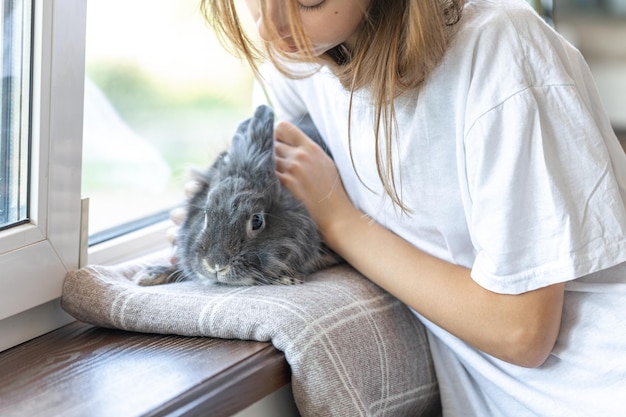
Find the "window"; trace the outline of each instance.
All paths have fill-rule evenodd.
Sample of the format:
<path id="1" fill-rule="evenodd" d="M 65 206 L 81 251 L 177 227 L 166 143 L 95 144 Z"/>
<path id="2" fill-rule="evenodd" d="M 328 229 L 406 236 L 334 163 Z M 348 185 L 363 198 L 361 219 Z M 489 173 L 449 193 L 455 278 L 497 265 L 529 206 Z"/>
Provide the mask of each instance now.
<path id="1" fill-rule="evenodd" d="M 2 102 L 2 162 L 4 223 L 0 238 L 0 350 L 48 331 L 68 321 L 57 306 L 65 273 L 79 266 L 81 209 L 80 184 L 83 99 L 85 19 L 86 0 L 2 0 L 3 75 Z"/>
<path id="2" fill-rule="evenodd" d="M 110 233 L 89 249 L 89 263 L 115 263 L 166 245 L 163 222 L 144 227 L 167 213 L 181 199 L 188 166 L 206 167 L 220 149 L 226 147 L 239 121 L 250 115 L 252 76 L 246 66 L 223 51 L 199 14 L 197 0 L 158 0 L 78 0 L 2 0 L 3 74 L 12 74 L 2 86 L 2 128 L 0 162 L 2 224 L 0 230 L 0 351 L 74 320 L 62 311 L 59 303 L 64 275 L 87 261 L 87 208 L 81 195 L 90 196 L 92 237 Z M 144 160 L 159 161 L 167 181 L 158 182 L 159 187 L 145 195 L 141 185 L 133 189 L 127 186 L 154 166 Z M 104 106 L 118 125 L 104 123 L 104 141 L 94 142 L 93 132 L 103 107 L 89 107 L 95 104 Z M 140 147 L 111 146 L 119 129 L 138 139 Z M 115 166 L 102 166 L 94 156 L 94 143 L 109 154 Z M 125 181 L 115 182 L 112 174 L 127 173 Z M 193 78 L 195 83 L 180 87 Z M 117 193 L 127 187 L 130 193 Z M 181 50 L 191 55 L 182 58 Z M 102 182 L 103 173 L 111 176 Z M 85 72 L 85 55 L 89 66 Z"/>
<path id="3" fill-rule="evenodd" d="M 253 76 L 247 65 L 227 53 L 201 17 L 198 0 L 90 0 L 87 12 L 85 106 L 82 191 L 84 196 L 89 198 L 89 242 L 93 246 L 166 218 L 169 211 L 183 199 L 182 189 L 190 167 L 204 168 L 227 146 L 239 122 L 250 115 Z M 156 238 L 165 241 L 163 232 L 158 232 Z M 89 257 L 99 264 L 102 259 Z M 115 22 L 115 30 L 111 30 L 111 22 Z"/>
<path id="4" fill-rule="evenodd" d="M 31 9 L 29 2 L 8 0 L 3 2 L 0 24 L 3 47 L 0 59 L 2 71 L 2 82 L 0 86 L 0 94 L 2 101 L 0 112 L 0 230 L 27 220 L 28 196 L 28 165 L 29 125 L 30 85 Z"/>

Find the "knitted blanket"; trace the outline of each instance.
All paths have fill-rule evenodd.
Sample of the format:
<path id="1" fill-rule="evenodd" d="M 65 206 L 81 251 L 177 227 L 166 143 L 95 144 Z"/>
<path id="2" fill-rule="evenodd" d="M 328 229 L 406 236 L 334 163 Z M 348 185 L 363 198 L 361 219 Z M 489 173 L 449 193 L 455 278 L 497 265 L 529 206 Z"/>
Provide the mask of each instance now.
<path id="1" fill-rule="evenodd" d="M 263 341 L 269 341 L 284 353 L 292 372 L 292 390 L 300 413 L 304 416 L 430 416 L 439 411 L 439 393 L 424 327 L 406 306 L 346 265 L 335 266 L 311 275 L 304 284 L 289 286 L 208 287 L 192 282 L 186 282 L 148 287 L 137 286 L 131 279 L 143 265 L 136 262 L 112 266 L 89 266 L 68 274 L 64 283 L 62 305 L 66 311 L 81 321 L 105 327 L 141 332 Z"/>

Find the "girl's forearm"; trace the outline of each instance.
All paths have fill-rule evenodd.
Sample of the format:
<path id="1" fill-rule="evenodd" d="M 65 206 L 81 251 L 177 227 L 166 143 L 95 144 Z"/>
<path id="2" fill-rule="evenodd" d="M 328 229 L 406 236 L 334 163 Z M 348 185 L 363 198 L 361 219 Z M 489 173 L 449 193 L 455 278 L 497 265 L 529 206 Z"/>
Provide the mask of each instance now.
<path id="1" fill-rule="evenodd" d="M 440 260 L 419 250 L 398 236 L 378 224 L 352 206 L 344 207 L 341 214 L 334 216 L 336 220 L 321 232 L 327 243 L 348 262 L 370 279 L 431 321 L 475 347 L 500 359 L 522 366 L 533 367 L 544 363 L 554 344 L 559 330 L 564 288 L 563 283 L 518 295 L 507 295 L 497 294 L 480 287 L 470 276 L 470 271 L 463 267 Z"/>

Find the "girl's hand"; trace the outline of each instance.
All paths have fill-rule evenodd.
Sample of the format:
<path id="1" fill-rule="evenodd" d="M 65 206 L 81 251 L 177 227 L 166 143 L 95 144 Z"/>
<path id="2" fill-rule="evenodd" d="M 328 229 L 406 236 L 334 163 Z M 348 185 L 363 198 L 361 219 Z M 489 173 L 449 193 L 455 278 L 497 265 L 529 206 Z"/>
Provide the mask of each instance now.
<path id="1" fill-rule="evenodd" d="M 334 223 L 343 215 L 355 210 L 344 188 L 334 161 L 313 141 L 294 125 L 288 122 L 282 121 L 277 123 L 275 130 L 276 141 L 275 145 L 276 167 L 277 175 L 282 184 L 297 198 L 303 202 L 325 240 Z"/>
<path id="2" fill-rule="evenodd" d="M 169 218 L 172 224 L 166 231 L 166 236 L 171 245 L 175 246 L 180 226 L 187 216 L 187 211 L 184 206 L 180 206 L 171 210 L 169 214 Z M 183 189 L 186 198 L 189 199 L 199 190 L 200 184 L 194 180 L 190 180 L 185 184 Z M 176 259 L 173 254 L 170 259 L 170 263 L 175 263 Z"/>
<path id="3" fill-rule="evenodd" d="M 173 225 L 166 231 L 167 239 L 172 245 L 176 245 L 176 238 L 178 234 L 179 228 L 182 223 L 187 216 L 187 211 L 184 206 L 180 206 L 171 210 L 169 214 L 169 218 Z M 184 191 L 185 198 L 190 199 L 199 189 L 201 185 L 196 180 L 191 180 L 184 184 L 183 192 Z"/>

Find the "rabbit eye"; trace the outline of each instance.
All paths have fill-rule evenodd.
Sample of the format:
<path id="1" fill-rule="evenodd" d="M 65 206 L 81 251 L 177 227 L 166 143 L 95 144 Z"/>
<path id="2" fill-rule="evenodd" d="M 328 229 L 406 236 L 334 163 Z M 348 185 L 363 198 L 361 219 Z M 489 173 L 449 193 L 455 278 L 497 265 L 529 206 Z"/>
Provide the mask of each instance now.
<path id="1" fill-rule="evenodd" d="M 256 213 L 251 216 L 250 222 L 251 230 L 253 231 L 257 231 L 263 228 L 265 223 L 264 220 L 264 215 L 261 213 Z"/>

